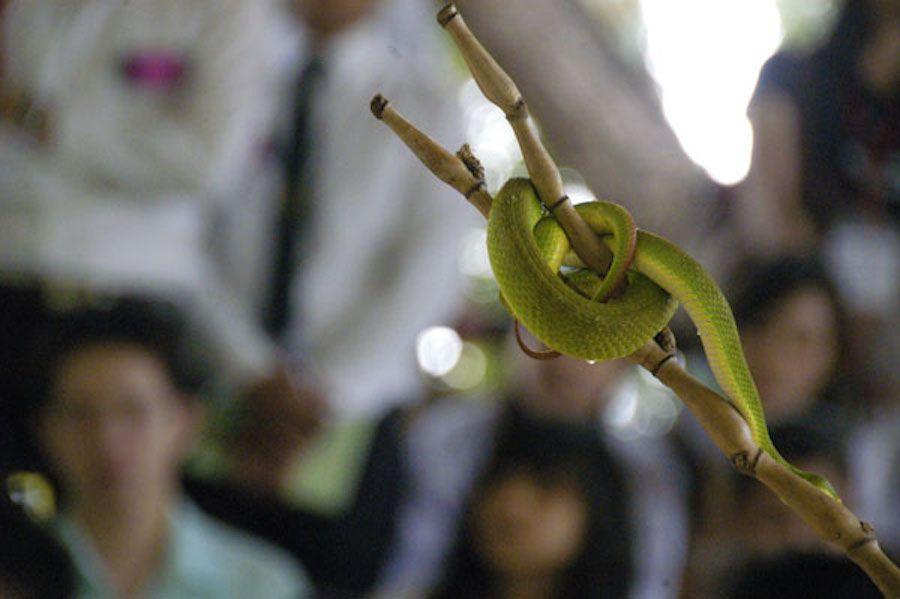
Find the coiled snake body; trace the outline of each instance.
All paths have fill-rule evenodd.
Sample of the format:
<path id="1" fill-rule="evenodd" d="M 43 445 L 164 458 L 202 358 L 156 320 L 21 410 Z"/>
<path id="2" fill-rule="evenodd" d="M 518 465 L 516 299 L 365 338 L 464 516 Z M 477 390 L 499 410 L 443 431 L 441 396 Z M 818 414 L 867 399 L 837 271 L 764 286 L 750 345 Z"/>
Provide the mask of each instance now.
<path id="1" fill-rule="evenodd" d="M 490 262 L 507 308 L 539 339 L 557 352 L 587 360 L 606 360 L 625 357 L 641 347 L 667 325 L 680 302 L 696 326 L 710 367 L 717 382 L 747 423 L 758 446 L 777 461 L 837 500 L 835 491 L 825 478 L 793 468 L 778 452 L 770 438 L 758 392 L 747 365 L 731 310 L 719 287 L 696 261 L 662 237 L 635 229 L 631 216 L 620 206 L 607 202 L 593 202 L 577 205 L 575 209 L 611 250 L 614 257 L 607 276 L 602 279 L 590 270 L 576 267 L 560 274 L 563 264 L 578 265 L 563 229 L 542 206 L 529 179 L 511 179 L 494 198 L 488 223 L 488 249 Z M 624 276 L 628 286 L 622 294 L 615 291 Z"/>

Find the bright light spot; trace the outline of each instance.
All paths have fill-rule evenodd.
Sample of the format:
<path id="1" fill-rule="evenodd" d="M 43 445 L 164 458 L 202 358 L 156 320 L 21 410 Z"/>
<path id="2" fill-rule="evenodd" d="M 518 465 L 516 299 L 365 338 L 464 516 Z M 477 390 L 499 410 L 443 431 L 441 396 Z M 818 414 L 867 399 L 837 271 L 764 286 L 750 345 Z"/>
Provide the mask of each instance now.
<path id="1" fill-rule="evenodd" d="M 623 440 L 630 441 L 643 437 L 660 436 L 670 431 L 676 422 L 682 407 L 671 391 L 644 377 L 643 371 L 635 369 L 631 375 L 627 376 L 615 392 L 602 416 L 605 427 L 610 433 Z"/>
<path id="2" fill-rule="evenodd" d="M 897 275 L 900 271 L 900 235 L 890 224 L 873 224 L 850 221 L 838 225 L 830 235 L 824 249 L 825 260 L 844 297 L 855 312 L 890 315 L 896 313 L 896 307 L 900 298 L 900 287 L 897 283 Z"/>
<path id="3" fill-rule="evenodd" d="M 487 373 L 488 360 L 483 350 L 474 343 L 464 342 L 461 355 L 455 368 L 454 368 L 440 379 L 451 388 L 462 391 L 471 390 L 483 382 Z"/>
<path id="4" fill-rule="evenodd" d="M 459 268 L 461 273 L 468 277 L 488 279 L 493 277 L 487 250 L 487 236 L 486 229 L 482 228 L 474 228 L 466 234 L 462 244 L 462 249 L 459 260 Z"/>
<path id="5" fill-rule="evenodd" d="M 590 189 L 584 183 L 571 183 L 564 186 L 565 193 L 568 195 L 573 204 L 575 205 L 588 202 L 596 201 L 596 197 Z"/>
<path id="6" fill-rule="evenodd" d="M 493 276 L 487 250 L 486 231 L 484 227 L 472 228 L 464 237 L 458 262 L 459 271 L 464 276 L 465 284 L 463 292 L 467 298 L 479 304 L 495 304 L 498 300 L 499 289 Z"/>
<path id="7" fill-rule="evenodd" d="M 486 186 L 492 194 L 511 176 L 515 167 L 522 159 L 515 137 L 503 112 L 484 97 L 474 81 L 470 79 L 461 88 L 459 97 L 466 124 L 466 138 L 477 158 L 478 157 L 485 169 Z"/>
<path id="8" fill-rule="evenodd" d="M 463 343 L 457 332 L 451 328 L 444 326 L 434 326 L 425 329 L 418 334 L 416 341 L 416 354 L 419 367 L 425 373 L 434 377 L 442 377 L 451 371 L 458 363 L 462 354 Z"/>
<path id="9" fill-rule="evenodd" d="M 587 185 L 583 177 L 580 172 L 572 167 L 560 167 L 560 174 L 563 181 L 565 193 L 575 205 L 587 202 L 596 201 L 597 199 L 593 192 Z"/>
<path id="10" fill-rule="evenodd" d="M 609 425 L 617 429 L 623 429 L 629 427 L 636 417 L 639 399 L 637 383 L 629 380 L 623 383 L 608 406 L 604 414 L 605 420 Z"/>
<path id="11" fill-rule="evenodd" d="M 666 386 L 648 371 L 644 369 L 636 369 L 637 375 L 640 381 L 640 384 L 655 390 L 660 390 L 664 391 L 668 389 Z M 676 357 L 676 362 L 681 354 L 679 351 Z"/>
<path id="12" fill-rule="evenodd" d="M 724 184 L 738 183 L 749 169 L 753 133 L 746 117 L 746 108 L 762 64 L 777 48 L 783 36 L 780 17 L 774 0 L 641 0 L 647 36 L 646 58 L 649 70 L 660 86 L 664 112 L 687 154 L 708 171 L 711 177 Z"/>

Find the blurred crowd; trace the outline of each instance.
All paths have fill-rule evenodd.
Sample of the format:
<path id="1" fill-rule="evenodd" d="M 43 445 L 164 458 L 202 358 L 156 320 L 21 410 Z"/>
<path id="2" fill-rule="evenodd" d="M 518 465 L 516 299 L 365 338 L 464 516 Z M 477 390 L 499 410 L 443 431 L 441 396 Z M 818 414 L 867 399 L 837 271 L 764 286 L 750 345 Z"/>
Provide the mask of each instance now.
<path id="1" fill-rule="evenodd" d="M 764 486 L 733 471 L 688 411 L 652 377 L 621 360 L 596 364 L 565 357 L 535 361 L 520 351 L 494 289 L 474 295 L 459 262 L 479 215 L 429 174 L 367 109 L 378 91 L 448 148 L 464 142 L 467 126 L 458 96 L 464 77 L 432 16 L 437 7 L 426 0 L 0 0 L 0 559 L 0 597 L 633 597 L 878 597 L 861 571 L 820 539 Z M 858 0 L 844 3 L 830 33 L 814 48 L 776 53 L 763 67 L 748 111 L 754 130 L 753 163 L 743 183 L 714 191 L 721 207 L 691 242 L 722 277 L 776 445 L 791 464 L 827 476 L 848 506 L 873 527 L 888 554 L 900 560 L 900 296 L 900 9 L 895 0 Z M 464 350 L 479 352 L 486 375 L 479 385 L 450 385 L 415 356 L 423 329 L 451 324 Z M 715 389 L 692 324 L 673 323 L 686 368 Z"/>

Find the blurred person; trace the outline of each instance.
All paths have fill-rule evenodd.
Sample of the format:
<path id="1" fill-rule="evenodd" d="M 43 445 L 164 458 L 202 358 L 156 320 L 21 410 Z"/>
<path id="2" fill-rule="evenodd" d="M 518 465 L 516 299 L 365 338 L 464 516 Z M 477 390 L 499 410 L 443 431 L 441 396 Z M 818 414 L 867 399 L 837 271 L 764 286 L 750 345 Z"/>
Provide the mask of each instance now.
<path id="1" fill-rule="evenodd" d="M 319 586 L 361 592 L 370 586 L 383 558 L 384 529 L 393 525 L 394 496 L 372 479 L 378 473 L 398 478 L 397 455 L 390 444 L 402 420 L 390 404 L 414 403 L 423 393 L 423 380 L 415 363 L 414 344 L 418 331 L 452 317 L 461 301 L 461 281 L 457 266 L 458 248 L 476 216 L 460 205 L 455 193 L 438 181 L 369 113 L 368 104 L 375 91 L 383 91 L 399 108 L 449 143 L 463 135 L 455 78 L 428 4 L 412 0 L 297 1 L 287 3 L 295 18 L 287 22 L 293 36 L 279 54 L 285 87 L 283 111 L 275 135 L 276 152 L 267 162 L 259 186 L 270 191 L 240 198 L 220 211 L 222 263 L 258 317 L 258 323 L 292 368 L 291 377 L 315 380 L 313 396 L 332 417 L 312 444 L 305 444 L 316 420 L 302 413 L 316 407 L 313 400 L 300 405 L 287 393 L 268 393 L 275 401 L 250 401 L 238 411 L 234 429 L 226 432 L 216 454 L 221 462 L 194 485 L 196 499 L 232 522 L 252 525 L 216 486 L 241 487 L 250 495 L 265 496 L 269 509 L 290 512 L 295 539 L 287 539 L 283 529 L 270 528 L 271 538 L 302 553 L 313 543 L 326 549 L 303 557 Z M 338 457 L 344 483 L 336 508 L 325 509 L 306 500 L 333 482 L 297 475 L 309 470 L 320 448 L 346 443 L 350 446 Z M 268 387 L 291 389 L 289 379 Z"/>
<path id="2" fill-rule="evenodd" d="M 369 114 L 368 103 L 375 92 L 383 91 L 405 112 L 449 141 L 463 135 L 453 72 L 427 3 L 410 0 L 295 1 L 286 3 L 292 14 L 278 59 L 284 86 L 282 113 L 274 135 L 275 152 L 268 156 L 258 184 L 262 192 L 239 198 L 219 211 L 221 263 L 257 316 L 257 323 L 290 366 L 289 376 L 269 379 L 236 412 L 233 427 L 216 440 L 211 467 L 190 482 L 194 499 L 226 520 L 267 536 L 301 557 L 322 592 L 365 593 L 381 566 L 394 522 L 395 496 L 402 491 L 399 446 L 403 415 L 390 404 L 414 403 L 425 391 L 414 358 L 415 334 L 452 316 L 460 302 L 461 282 L 457 267 L 457 250 L 475 217 Z M 341 477 L 303 476 L 316 468 L 316 456 L 336 445 L 339 454 L 328 468 L 341 470 Z M 289 390 L 297 379 L 314 381 L 308 402 L 297 402 Z M 322 411 L 332 416 L 312 443 L 306 444 Z M 334 506 L 309 501 L 310 495 L 321 498 L 325 487 Z M 381 477 L 396 481 L 396 487 L 385 487 Z M 260 518 L 248 516 L 255 505 Z"/>
<path id="3" fill-rule="evenodd" d="M 722 588 L 738 569 L 754 559 L 775 559 L 789 551 L 814 552 L 830 555 L 836 551 L 825 543 L 767 487 L 755 479 L 725 468 L 727 460 L 703 465 L 705 490 L 694 516 L 699 522 L 692 542 L 686 589 L 687 596 L 711 596 L 722 592 Z M 774 444 L 789 462 L 804 470 L 825 476 L 835 487 L 840 497 L 853 508 L 859 497 L 849 485 L 846 438 L 821 422 L 812 414 L 771 425 L 770 432 Z"/>
<path id="4" fill-rule="evenodd" d="M 632 575 L 629 527 L 621 488 L 612 483 L 616 474 L 606 470 L 612 464 L 598 452 L 590 437 L 580 437 L 565 429 L 544 426 L 505 440 L 503 434 L 510 435 L 509 428 L 501 434 L 500 447 L 473 492 L 469 509 L 463 520 L 456 548 L 450 555 L 444 580 L 430 597 L 578 597 L 625 597 Z"/>
<path id="5" fill-rule="evenodd" d="M 292 359 L 311 368 L 329 405 L 342 414 L 369 415 L 384 411 L 385 406 L 419 394 L 421 382 L 413 354 L 415 335 L 424 328 L 452 319 L 461 303 L 461 279 L 457 266 L 460 243 L 477 216 L 463 207 L 455 192 L 434 178 L 385 127 L 372 118 L 368 106 L 373 95 L 380 90 L 413 120 L 424 124 L 449 146 L 464 135 L 454 72 L 427 2 L 412 0 L 294 0 L 288 3 L 294 17 L 294 40 L 283 50 L 281 62 L 285 83 L 284 104 L 276 133 L 280 164 L 270 164 L 282 171 L 283 186 L 224 210 L 223 227 L 225 234 L 224 255 L 235 281 L 257 311 L 267 332 Z"/>
<path id="6" fill-rule="evenodd" d="M 764 65 L 748 112 L 754 128 L 754 147 L 751 171 L 744 186 L 748 197 L 739 206 L 745 212 L 748 234 L 756 252 L 812 249 L 841 219 L 858 218 L 897 229 L 900 217 L 900 184 L 897 177 L 897 162 L 900 157 L 900 24 L 900 8 L 894 0 L 861 0 L 844 2 L 830 35 L 817 47 L 805 53 L 783 49 Z"/>
<path id="7" fill-rule="evenodd" d="M 811 417 L 818 432 L 829 435 L 846 434 L 861 423 L 863 411 L 858 403 L 846 340 L 848 323 L 844 305 L 821 261 L 812 256 L 781 255 L 746 259 L 737 265 L 727 290 L 749 368 L 757 387 L 769 427 Z M 679 438 L 684 442 L 697 476 L 696 504 L 693 510 L 694 537 L 692 541 L 688 579 L 692 592 L 701 595 L 711 593 L 720 571 L 730 566 L 727 555 L 721 550 L 723 544 L 730 542 L 728 531 L 733 525 L 725 515 L 730 508 L 731 467 L 691 414 L 685 414 L 678 422 Z M 688 351 L 687 367 L 713 389 L 719 389 L 702 355 Z M 756 517 L 749 526 L 758 525 Z"/>
<path id="8" fill-rule="evenodd" d="M 894 433 L 900 384 L 893 358 L 897 353 L 900 325 L 900 121 L 900 5 L 894 0 L 844 1 L 830 35 L 819 46 L 806 53 L 784 50 L 774 55 L 762 69 L 748 114 L 754 127 L 753 166 L 743 187 L 746 196 L 739 205 L 747 238 L 759 253 L 797 246 L 820 253 L 841 292 L 849 317 L 847 347 L 856 381 L 857 400 L 864 402 L 868 421 L 859 427 L 851 443 L 851 473 L 866 517 L 881 519 L 888 539 L 899 539 L 895 487 L 886 481 L 896 480 L 898 467 L 888 458 L 898 443 Z"/>
<path id="9" fill-rule="evenodd" d="M 748 260 L 736 268 L 732 310 L 740 332 L 745 355 L 765 409 L 767 419 L 776 422 L 795 418 L 816 409 L 828 408 L 828 404 L 851 408 L 860 408 L 846 403 L 850 398 L 853 369 L 848 351 L 849 324 L 845 305 L 823 264 L 814 257 L 783 256 L 764 260 Z"/>
<path id="10" fill-rule="evenodd" d="M 363 427 L 350 427 L 340 435 L 329 431 L 331 448 L 326 449 L 323 462 L 313 468 L 311 476 L 319 486 L 343 482 L 350 488 L 313 495 L 315 501 L 304 495 L 305 501 L 286 497 L 289 491 L 274 492 L 266 485 L 252 485 L 246 473 L 205 476 L 194 473 L 184 481 L 185 490 L 202 509 L 226 522 L 278 545 L 302 563 L 316 589 L 316 596 L 341 598 L 365 596 L 373 589 L 384 566 L 397 526 L 400 501 L 409 488 L 403 441 L 408 415 L 406 409 L 396 408 L 375 422 L 365 422 Z M 261 433 L 272 430 L 274 426 L 270 423 L 257 427 Z M 360 435 L 361 440 L 352 438 L 348 442 L 340 436 Z M 259 456 L 259 462 L 274 462 L 269 456 Z M 256 436 L 247 434 L 240 438 L 249 442 Z M 316 458 L 303 455 L 303 460 L 315 462 Z M 333 451 L 335 445 L 340 453 L 336 460 Z M 259 454 L 259 448 L 246 450 Z M 276 430 L 290 425 L 275 425 Z"/>
<path id="11" fill-rule="evenodd" d="M 734 269 L 733 280 L 728 286 L 731 307 L 740 335 L 744 353 L 763 405 L 767 422 L 774 423 L 795 419 L 811 412 L 838 412 L 842 409 L 859 409 L 854 394 L 854 373 L 847 346 L 849 322 L 845 306 L 822 262 L 813 256 L 782 255 L 773 257 L 746 259 Z M 703 356 L 695 353 L 688 356 L 688 367 L 710 385 L 718 389 Z"/>
<path id="12" fill-rule="evenodd" d="M 861 370 L 862 391 L 868 401 L 885 401 L 897 393 L 900 383 L 890 356 L 897 355 L 900 306 L 900 100 L 900 7 L 895 0 L 863 0 L 843 2 L 832 30 L 824 42 L 810 51 L 781 50 L 764 65 L 748 113 L 755 133 L 752 166 L 736 205 L 746 245 L 753 254 L 805 251 L 820 253 L 836 282 L 854 321 L 848 341 Z"/>
<path id="13" fill-rule="evenodd" d="M 446 398 L 421 410 L 411 418 L 404 444 L 410 478 L 409 490 L 401 503 L 396 538 L 379 586 L 385 597 L 420 592 L 438 584 L 458 526 L 483 473 L 511 447 L 525 446 L 542 435 L 577 438 L 592 446 L 600 463 L 599 485 L 623 497 L 621 517 L 629 535 L 631 574 L 627 585 L 629 597 L 677 597 L 688 541 L 687 494 L 690 481 L 683 463 L 665 437 L 620 440 L 599 424 L 599 417 L 608 406 L 628 369 L 621 360 L 592 364 L 564 356 L 550 361 L 537 361 L 520 355 L 516 347 L 509 367 L 507 389 L 502 397 Z"/>
<path id="14" fill-rule="evenodd" d="M 11 0 L 3 10 L 3 66 L 0 84 L 0 307 L 0 329 L 5 340 L 0 349 L 0 396 L 21 398 L 27 391 L 16 385 L 22 351 L 19 342 L 58 308 L 93 303 L 97 296 L 129 292 L 163 294 L 188 308 L 217 337 L 210 349 L 218 353 L 228 385 L 243 386 L 266 378 L 274 368 L 274 351 L 226 279 L 217 270 L 209 238 L 214 237 L 213 206 L 230 194 L 242 195 L 243 182 L 256 168 L 276 111 L 272 99 L 276 76 L 271 23 L 275 16 L 267 0 L 145 0 L 111 3 L 101 0 Z M 28 460 L 17 454 L 23 442 L 20 430 L 1 451 L 0 464 Z"/>
<path id="15" fill-rule="evenodd" d="M 308 587 L 298 566 L 287 556 L 259 540 L 233 530 L 205 515 L 184 496 L 179 481 L 180 467 L 199 432 L 204 412 L 197 396 L 206 376 L 182 317 L 167 304 L 127 297 L 105 308 L 75 310 L 52 320 L 34 346 L 30 381 L 33 401 L 29 406 L 29 418 L 38 444 L 61 488 L 62 510 L 50 526 L 73 560 L 78 580 L 78 597 L 116 596 L 287 597 L 307 597 Z"/>

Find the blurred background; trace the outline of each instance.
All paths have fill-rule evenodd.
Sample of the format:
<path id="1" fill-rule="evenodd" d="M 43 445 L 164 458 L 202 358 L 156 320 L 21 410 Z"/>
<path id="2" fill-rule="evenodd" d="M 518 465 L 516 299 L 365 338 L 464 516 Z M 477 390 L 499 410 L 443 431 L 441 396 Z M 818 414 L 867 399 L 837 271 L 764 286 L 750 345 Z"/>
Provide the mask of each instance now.
<path id="1" fill-rule="evenodd" d="M 179 588 L 153 585 L 156 560 L 167 548 L 149 541 L 173 537 L 180 521 L 156 520 L 140 495 L 165 497 L 172 514 L 187 502 L 217 522 L 276 547 L 268 564 L 288 564 L 310 597 L 564 597 L 861 596 L 874 592 L 856 567 L 825 545 L 770 493 L 752 479 L 741 479 L 670 390 L 626 362 L 533 361 L 522 353 L 490 269 L 483 218 L 440 182 L 367 109 L 374 93 L 381 92 L 412 122 L 452 151 L 467 142 L 483 165 L 489 193 L 526 169 L 503 113 L 482 96 L 434 15 L 441 4 L 425 0 L 7 0 L 0 3 L 0 473 L 5 481 L 14 536 L 1 535 L 0 596 L 5 589 L 41 597 L 42 568 L 71 561 L 74 576 L 59 576 L 56 597 L 104 588 L 114 594 Z M 730 299 L 775 442 L 789 462 L 827 476 L 846 504 L 872 525 L 889 556 L 900 552 L 900 4 L 896 0 L 458 0 L 467 23 L 523 91 L 538 127 L 576 204 L 598 198 L 623 204 L 641 227 L 668 237 L 702 262 Z M 138 394 L 125 377 L 90 379 L 127 366 L 118 352 L 86 373 L 92 392 L 68 392 L 85 348 L 136 349 L 161 360 L 163 383 L 200 400 L 183 430 L 143 432 L 138 418 L 126 444 L 107 431 Z M 694 327 L 683 313 L 674 319 L 680 362 L 715 389 Z M 108 494 L 150 466 L 132 456 L 174 445 L 185 449 L 159 459 L 168 476 L 145 476 L 139 492 Z M 74 321 L 94 323 L 105 334 L 74 339 L 47 358 L 48 339 L 62 340 Z M 100 505 L 121 505 L 121 528 L 97 528 L 90 516 Z M 144 569 L 107 559 L 122 542 L 148 556 Z M 62 429 L 87 448 L 84 468 L 68 459 Z M 112 575 L 100 578 L 77 556 L 95 551 Z M 133 302 L 153 314 L 164 307 L 173 319 L 163 326 L 147 316 L 134 320 Z M 197 385 L 181 385 L 180 367 L 193 366 Z M 148 522 L 144 539 L 126 533 L 129 523 Z M 129 332 L 159 330 L 165 344 Z M 162 394 L 147 393 L 150 414 Z"/>

